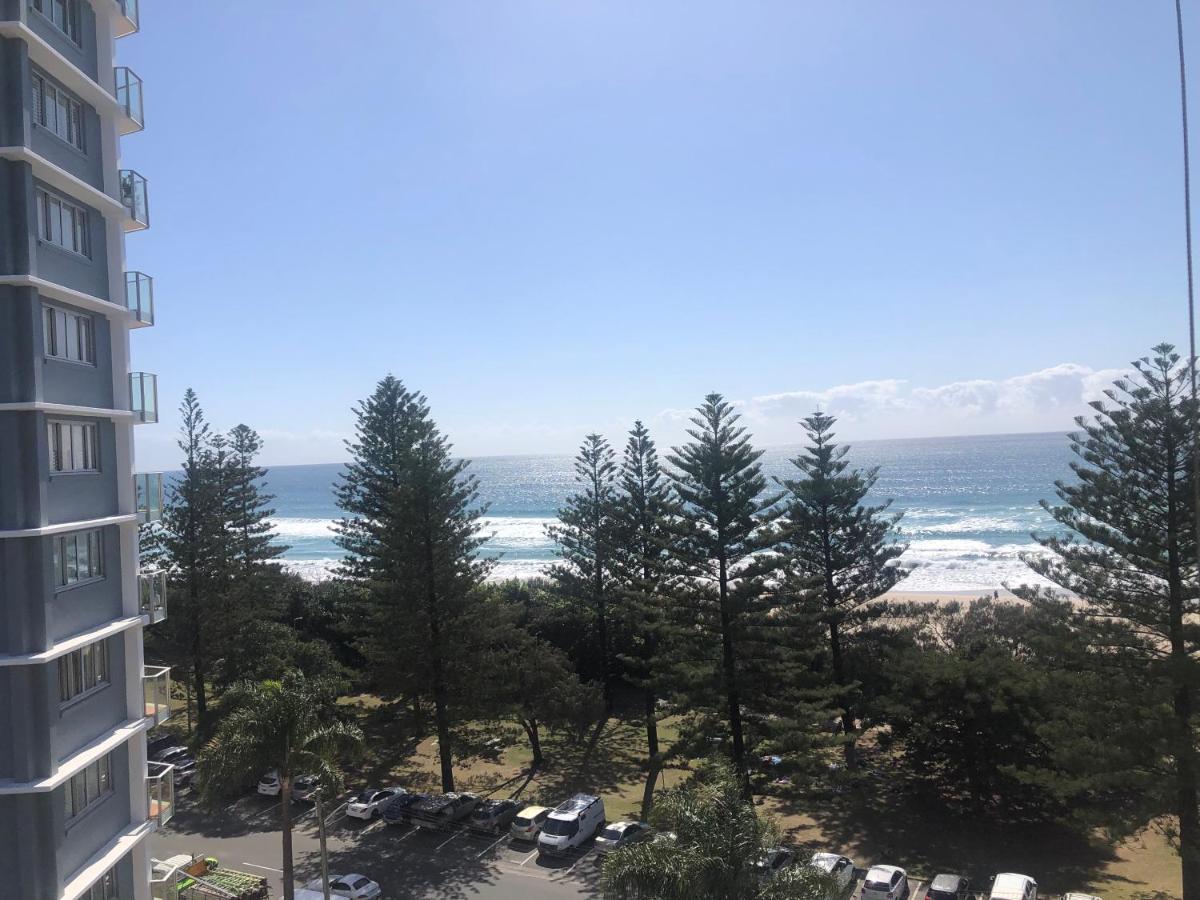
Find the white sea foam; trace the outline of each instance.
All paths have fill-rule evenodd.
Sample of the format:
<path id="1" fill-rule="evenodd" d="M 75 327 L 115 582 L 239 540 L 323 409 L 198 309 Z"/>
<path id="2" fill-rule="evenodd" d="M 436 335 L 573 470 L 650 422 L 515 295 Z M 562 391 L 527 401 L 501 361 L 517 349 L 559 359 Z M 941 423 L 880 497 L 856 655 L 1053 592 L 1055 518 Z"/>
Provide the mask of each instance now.
<path id="1" fill-rule="evenodd" d="M 286 543 L 290 540 L 303 539 L 333 539 L 333 519 L 285 517 L 275 517 L 268 521 L 281 541 Z"/>
<path id="2" fill-rule="evenodd" d="M 896 588 L 905 591 L 930 591 L 991 590 L 1006 586 L 1029 585 L 1049 585 L 1047 581 L 1032 571 L 1021 558 L 1022 554 L 1040 554 L 1044 552 L 1038 545 L 1031 543 L 1013 543 L 995 546 L 976 539 L 913 540 L 898 562 L 910 572 Z"/>

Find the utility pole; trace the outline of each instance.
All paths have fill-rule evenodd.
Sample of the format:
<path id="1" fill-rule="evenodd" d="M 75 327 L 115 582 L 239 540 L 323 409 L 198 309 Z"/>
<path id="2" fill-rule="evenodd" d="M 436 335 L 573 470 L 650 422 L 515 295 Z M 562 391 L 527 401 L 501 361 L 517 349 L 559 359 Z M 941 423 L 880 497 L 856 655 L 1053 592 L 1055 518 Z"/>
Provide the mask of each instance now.
<path id="1" fill-rule="evenodd" d="M 326 826 L 323 802 L 323 790 L 319 788 L 316 793 L 316 812 L 318 821 L 321 867 L 322 887 L 325 900 L 331 900 L 328 866 L 326 835 Z"/>

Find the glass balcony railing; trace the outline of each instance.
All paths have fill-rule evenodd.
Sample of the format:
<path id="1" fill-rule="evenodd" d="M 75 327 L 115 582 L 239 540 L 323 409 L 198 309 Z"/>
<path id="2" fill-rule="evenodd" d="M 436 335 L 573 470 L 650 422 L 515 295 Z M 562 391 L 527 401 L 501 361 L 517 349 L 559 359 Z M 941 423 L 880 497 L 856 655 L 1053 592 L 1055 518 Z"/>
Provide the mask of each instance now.
<path id="1" fill-rule="evenodd" d="M 126 230 L 149 227 L 148 189 L 146 179 L 135 171 L 123 169 L 119 171 L 120 189 L 120 200 L 130 214 L 130 223 L 127 223 Z"/>
<path id="2" fill-rule="evenodd" d="M 141 423 L 157 423 L 158 416 L 157 378 L 155 374 L 139 372 L 133 372 L 129 374 L 130 395 L 130 409 L 138 418 Z"/>
<path id="3" fill-rule="evenodd" d="M 122 37 L 138 31 L 140 27 L 139 4 L 138 0 L 118 0 L 122 17 L 125 21 L 117 30 L 116 37 Z"/>
<path id="4" fill-rule="evenodd" d="M 163 571 L 151 571 L 138 573 L 141 615 L 148 616 L 151 625 L 167 619 L 167 602 L 166 591 L 167 573 Z"/>
<path id="5" fill-rule="evenodd" d="M 146 784 L 148 804 L 148 819 L 155 822 L 159 828 L 163 826 L 173 817 L 174 807 L 174 766 L 165 763 L 147 762 Z"/>
<path id="6" fill-rule="evenodd" d="M 158 725 L 170 719 L 170 667 L 158 667 L 144 666 L 144 672 L 142 677 L 145 712 L 145 717 L 150 720 L 150 728 Z"/>
<path id="7" fill-rule="evenodd" d="M 129 67 L 115 67 L 114 73 L 115 97 L 125 117 L 134 127 L 122 126 L 123 133 L 129 133 L 142 130 L 144 126 L 143 93 L 143 82 Z"/>
<path id="8" fill-rule="evenodd" d="M 151 900 L 179 900 L 179 874 L 177 868 L 172 865 L 153 860 L 150 883 L 150 894 Z"/>
<path id="9" fill-rule="evenodd" d="M 130 271 L 125 273 L 126 279 L 126 300 L 127 308 L 133 313 L 138 321 L 146 325 L 154 325 L 154 317 L 153 278 L 141 272 Z"/>
<path id="10" fill-rule="evenodd" d="M 163 503 L 163 482 L 161 473 L 135 473 L 136 509 L 139 523 L 146 524 L 153 522 L 158 522 L 161 518 Z"/>

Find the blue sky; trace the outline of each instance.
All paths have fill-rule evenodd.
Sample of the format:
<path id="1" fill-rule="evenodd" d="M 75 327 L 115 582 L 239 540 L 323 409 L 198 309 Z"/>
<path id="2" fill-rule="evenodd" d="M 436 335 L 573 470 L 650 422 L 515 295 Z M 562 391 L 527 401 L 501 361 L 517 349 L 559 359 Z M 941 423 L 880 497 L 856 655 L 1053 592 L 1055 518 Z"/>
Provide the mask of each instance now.
<path id="1" fill-rule="evenodd" d="M 667 442 L 679 438 L 683 411 L 714 389 L 740 401 L 763 444 L 796 439 L 795 419 L 818 403 L 843 416 L 843 435 L 859 438 L 1060 429 L 1118 368 L 1162 339 L 1186 343 L 1173 7 L 1167 0 L 946 2 L 656 2 L 596 0 L 521 2 L 255 0 L 254 4 L 147 1 L 141 33 L 119 42 L 120 59 L 145 79 L 147 131 L 124 139 L 123 160 L 150 178 L 153 228 L 128 239 L 129 265 L 155 276 L 159 325 L 133 334 L 134 367 L 158 372 L 164 424 L 138 428 L 140 465 L 173 466 L 177 400 L 192 385 L 218 427 L 247 422 L 266 436 L 265 463 L 336 461 L 352 425 L 350 407 L 389 371 L 428 394 L 441 426 L 467 455 L 571 451 L 587 429 L 617 434 L 640 416 Z M 1200 37 L 1200 2 L 1186 3 L 1185 16 Z"/>

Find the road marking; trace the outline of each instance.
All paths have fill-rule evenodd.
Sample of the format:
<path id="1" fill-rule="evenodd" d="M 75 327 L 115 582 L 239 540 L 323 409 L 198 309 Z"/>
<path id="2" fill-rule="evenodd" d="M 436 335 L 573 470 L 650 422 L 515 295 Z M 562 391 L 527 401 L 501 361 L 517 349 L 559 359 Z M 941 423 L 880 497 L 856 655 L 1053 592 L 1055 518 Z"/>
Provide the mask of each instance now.
<path id="1" fill-rule="evenodd" d="M 260 818 L 282 806 L 282 802 L 280 801 L 258 812 L 251 816 L 252 819 Z"/>
<path id="2" fill-rule="evenodd" d="M 386 823 L 381 819 L 379 819 L 357 832 L 361 835 L 369 834 L 382 828 Z"/>
<path id="3" fill-rule="evenodd" d="M 242 865 L 247 867 L 265 870 L 277 873 L 282 875 L 282 870 L 270 867 L 263 866 L 247 862 L 243 862 Z"/>
<path id="4" fill-rule="evenodd" d="M 440 850 L 454 840 L 461 836 L 462 832 L 458 832 L 453 834 L 446 840 L 435 848 L 436 850 Z"/>
<path id="5" fill-rule="evenodd" d="M 507 838 L 507 835 L 503 835 L 477 854 L 477 858 L 479 858 L 491 851 L 503 841 Z"/>
<path id="6" fill-rule="evenodd" d="M 539 851 L 536 849 L 523 859 L 519 865 L 523 867 L 533 858 L 538 855 Z"/>

